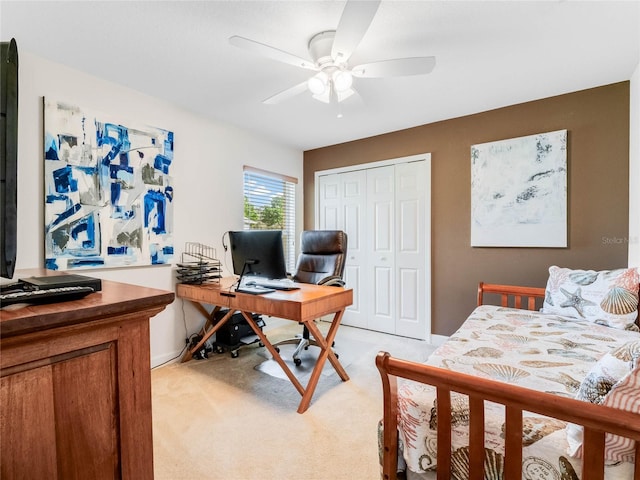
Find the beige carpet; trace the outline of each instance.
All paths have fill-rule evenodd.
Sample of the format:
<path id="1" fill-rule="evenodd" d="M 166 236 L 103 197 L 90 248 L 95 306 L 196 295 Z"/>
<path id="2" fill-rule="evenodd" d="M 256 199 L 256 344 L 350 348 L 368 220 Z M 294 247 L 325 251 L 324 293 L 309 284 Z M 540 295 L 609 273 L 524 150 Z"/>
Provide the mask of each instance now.
<path id="1" fill-rule="evenodd" d="M 211 354 L 207 360 L 193 360 L 184 364 L 172 364 L 152 370 L 152 379 L 155 479 L 288 480 L 371 480 L 379 478 L 376 427 L 382 413 L 382 398 L 380 377 L 375 366 L 375 356 L 381 349 L 403 358 L 424 361 L 434 348 L 427 343 L 343 326 L 338 333 L 335 345 L 342 363 L 351 379 L 343 383 L 327 362 L 309 409 L 303 415 L 296 412 L 301 397 L 289 381 L 266 373 L 264 363 L 270 354 L 256 344 L 243 348 L 238 358 L 233 358 L 228 354 Z M 268 318 L 266 332 L 272 343 L 300 332 L 299 324 Z M 306 368 L 297 369 L 300 378 L 307 377 Z M 326 331 L 328 325 L 321 322 L 319 327 Z"/>

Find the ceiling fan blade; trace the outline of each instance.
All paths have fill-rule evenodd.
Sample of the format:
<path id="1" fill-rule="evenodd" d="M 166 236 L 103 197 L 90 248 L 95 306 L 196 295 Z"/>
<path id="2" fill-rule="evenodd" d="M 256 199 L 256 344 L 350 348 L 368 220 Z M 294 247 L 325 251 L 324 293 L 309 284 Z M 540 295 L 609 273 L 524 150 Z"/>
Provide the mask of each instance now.
<path id="1" fill-rule="evenodd" d="M 403 58 L 381 61 L 358 65 L 351 70 L 354 77 L 363 78 L 376 78 L 394 76 L 405 76 L 427 74 L 431 72 L 434 68 L 436 63 L 435 57 L 415 57 Z"/>
<path id="2" fill-rule="evenodd" d="M 228 39 L 230 44 L 274 60 L 307 69 L 317 71 L 318 69 L 313 62 L 270 46 L 261 43 L 253 40 L 238 36 L 233 36 Z"/>
<path id="3" fill-rule="evenodd" d="M 345 63 L 359 44 L 370 25 L 375 15 L 380 4 L 380 0 L 362 1 L 353 1 L 347 1 L 337 28 L 331 53 L 332 58 L 338 63 Z"/>
<path id="4" fill-rule="evenodd" d="M 278 93 L 262 101 L 262 103 L 271 105 L 279 103 L 295 96 L 307 90 L 307 81 L 303 82 Z"/>

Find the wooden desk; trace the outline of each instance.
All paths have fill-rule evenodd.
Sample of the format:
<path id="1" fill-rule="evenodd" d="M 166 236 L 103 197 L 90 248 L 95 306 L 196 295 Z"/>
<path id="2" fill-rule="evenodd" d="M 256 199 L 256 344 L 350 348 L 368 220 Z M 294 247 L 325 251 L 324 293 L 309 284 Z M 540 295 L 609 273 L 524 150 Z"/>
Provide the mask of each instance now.
<path id="1" fill-rule="evenodd" d="M 192 359 L 192 354 L 200 349 L 207 339 L 223 326 L 236 311 L 240 311 L 254 331 L 301 395 L 302 399 L 299 405 L 298 413 L 304 413 L 309 406 L 325 362 L 328 359 L 342 380 L 347 381 L 349 377 L 330 347 L 333 343 L 345 309 L 353 303 L 353 290 L 339 287 L 322 286 L 306 284 L 298 284 L 301 288 L 297 290 L 285 291 L 277 291 L 269 294 L 255 295 L 232 291 L 231 287 L 235 282 L 235 278 L 223 278 L 219 284 L 191 285 L 183 284 L 177 285 L 177 297 L 192 301 L 207 319 L 204 327 L 202 340 L 190 350 L 186 352 L 182 362 Z M 303 323 L 319 344 L 321 351 L 306 388 L 302 385 L 252 318 L 252 313 L 277 317 Z M 325 338 L 313 321 L 327 314 L 334 314 L 334 319 Z M 229 309 L 228 313 L 214 325 L 212 321 L 213 315 L 222 308 Z M 215 306 L 214 311 L 210 314 L 202 303 Z"/>
<path id="2" fill-rule="evenodd" d="M 163 310 L 175 297 L 171 292 L 103 280 L 101 292 L 91 294 L 79 300 L 0 311 L 0 478 L 83 479 L 153 479 L 153 464 L 149 335 L 149 318 Z M 19 272 L 19 279 L 32 275 L 49 275 L 46 271 L 29 272 L 26 276 Z"/>

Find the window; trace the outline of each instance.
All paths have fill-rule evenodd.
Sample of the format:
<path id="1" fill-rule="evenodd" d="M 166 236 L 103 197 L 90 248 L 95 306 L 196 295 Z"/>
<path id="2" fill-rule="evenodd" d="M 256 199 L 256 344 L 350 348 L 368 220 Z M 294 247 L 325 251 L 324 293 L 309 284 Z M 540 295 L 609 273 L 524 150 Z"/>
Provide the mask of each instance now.
<path id="1" fill-rule="evenodd" d="M 293 271 L 295 264 L 295 186 L 297 182 L 296 178 L 286 176 L 250 167 L 245 165 L 244 170 L 244 229 L 275 229 L 282 230 L 284 247 L 285 260 L 288 271 Z"/>

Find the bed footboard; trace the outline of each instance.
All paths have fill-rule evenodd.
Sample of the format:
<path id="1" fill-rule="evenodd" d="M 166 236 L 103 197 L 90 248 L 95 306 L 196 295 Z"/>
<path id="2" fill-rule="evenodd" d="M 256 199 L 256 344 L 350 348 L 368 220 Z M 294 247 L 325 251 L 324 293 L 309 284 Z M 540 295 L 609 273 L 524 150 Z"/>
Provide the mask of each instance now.
<path id="1" fill-rule="evenodd" d="M 604 452 L 606 432 L 636 440 L 636 459 L 640 459 L 640 415 L 612 408 L 536 391 L 488 379 L 473 376 L 414 362 L 393 358 L 387 352 L 380 352 L 375 360 L 382 379 L 384 402 L 383 433 L 383 480 L 396 480 L 398 445 L 398 409 L 397 378 L 399 377 L 435 386 L 437 390 L 437 407 L 441 421 L 437 421 L 437 480 L 449 480 L 451 468 L 451 391 L 469 395 L 470 416 L 469 431 L 470 479 L 482 480 L 484 476 L 484 401 L 496 402 L 505 406 L 505 452 L 504 479 L 522 479 L 522 435 L 523 411 L 532 412 L 584 426 L 583 453 L 583 480 L 602 480 L 604 476 Z M 634 480 L 640 480 L 640 462 L 635 462 Z"/>

